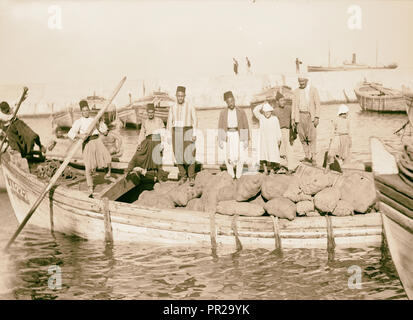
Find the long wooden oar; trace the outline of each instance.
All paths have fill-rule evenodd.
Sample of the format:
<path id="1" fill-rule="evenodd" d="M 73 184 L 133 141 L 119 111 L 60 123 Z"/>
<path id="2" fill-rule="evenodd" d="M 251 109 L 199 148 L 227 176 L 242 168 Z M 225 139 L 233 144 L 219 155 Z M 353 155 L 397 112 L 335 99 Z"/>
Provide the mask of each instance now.
<path id="1" fill-rule="evenodd" d="M 40 195 L 27 214 L 12 237 L 9 241 L 3 251 L 7 251 L 10 246 L 15 240 L 30 218 L 36 210 L 44 198 L 55 184 L 67 166 L 74 155 L 78 150 L 84 141 L 93 131 L 95 129 L 98 122 L 112 102 L 115 97 L 118 93 L 126 80 L 126 77 L 124 77 L 114 91 L 110 99 L 105 107 L 101 109 L 87 129 L 87 133 L 85 138 L 75 141 L 69 149 L 68 154 L 58 170 L 55 173 L 48 184 Z"/>
<path id="2" fill-rule="evenodd" d="M 12 117 L 10 121 L 10 123 L 5 132 L 5 136 L 3 138 L 2 142 L 0 146 L 0 152 L 1 152 L 5 141 L 6 141 L 7 137 L 7 134 L 10 128 L 12 123 L 16 117 L 22 103 L 26 98 L 27 96 L 28 88 L 24 86 L 22 95 L 16 107 Z M 1 157 L 1 154 L 0 155 Z"/>

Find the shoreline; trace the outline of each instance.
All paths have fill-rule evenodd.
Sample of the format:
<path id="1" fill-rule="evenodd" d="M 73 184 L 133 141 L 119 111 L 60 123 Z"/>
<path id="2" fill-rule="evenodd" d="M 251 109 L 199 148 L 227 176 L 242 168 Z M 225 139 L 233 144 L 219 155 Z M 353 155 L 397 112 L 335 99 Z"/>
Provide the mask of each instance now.
<path id="1" fill-rule="evenodd" d="M 114 102 L 118 110 L 126 108 L 131 101 L 135 101 L 156 91 L 166 92 L 173 98 L 178 84 L 187 87 L 187 101 L 200 110 L 217 109 L 225 106 L 222 95 L 227 90 L 233 91 L 237 105 L 249 105 L 255 95 L 271 87 L 284 85 L 294 89 L 298 86 L 296 73 L 277 73 L 275 74 L 231 75 L 224 75 L 205 77 L 188 76 L 179 78 L 145 79 L 128 79 Z M 396 70 L 363 70 L 348 72 L 321 72 L 309 73 L 310 84 L 318 88 L 321 104 L 326 105 L 342 103 L 356 103 L 357 99 L 354 90 L 357 84 L 365 80 L 382 83 L 384 86 L 400 90 L 413 88 L 413 71 L 406 69 Z M 28 83 L 24 84 L 29 87 L 28 97 L 20 111 L 20 116 L 36 117 L 40 115 L 47 116 L 57 112 L 64 111 L 71 106 L 77 106 L 79 100 L 95 92 L 99 96 L 107 97 L 112 91 L 114 82 L 110 80 L 101 80 L 99 83 L 93 80 L 82 83 L 48 83 L 40 84 Z M 18 100 L 23 84 L 4 84 L 0 84 L 0 96 L 11 105 Z"/>

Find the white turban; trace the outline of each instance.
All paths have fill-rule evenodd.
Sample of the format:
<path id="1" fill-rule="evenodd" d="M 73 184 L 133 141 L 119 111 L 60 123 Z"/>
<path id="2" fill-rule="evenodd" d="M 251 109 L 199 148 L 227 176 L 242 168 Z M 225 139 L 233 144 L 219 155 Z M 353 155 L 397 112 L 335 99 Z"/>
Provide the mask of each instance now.
<path id="1" fill-rule="evenodd" d="M 264 112 L 273 111 L 273 107 L 267 103 L 265 103 L 262 105 L 262 109 Z"/>
<path id="2" fill-rule="evenodd" d="M 298 80 L 303 79 L 309 80 L 309 78 L 308 74 L 304 73 L 300 73 L 299 75 L 298 73 Z"/>
<path id="3" fill-rule="evenodd" d="M 342 103 L 339 107 L 338 111 L 338 115 L 345 113 L 348 113 L 349 111 L 349 109 L 347 105 L 343 104 Z"/>

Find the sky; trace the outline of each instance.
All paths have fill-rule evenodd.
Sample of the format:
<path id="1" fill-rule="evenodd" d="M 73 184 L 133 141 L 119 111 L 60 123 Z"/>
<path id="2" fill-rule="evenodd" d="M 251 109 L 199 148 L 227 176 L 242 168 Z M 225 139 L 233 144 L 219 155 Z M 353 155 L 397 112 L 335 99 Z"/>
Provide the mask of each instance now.
<path id="1" fill-rule="evenodd" d="M 138 1 L 58 1 L 0 0 L 0 84 L 74 82 L 120 79 L 124 75 L 128 75 L 129 79 L 154 78 L 171 78 L 175 76 L 208 77 L 232 74 L 232 57 L 240 62 L 240 73 L 245 72 L 245 56 L 251 60 L 253 73 L 274 74 L 295 71 L 295 58 L 299 57 L 305 65 L 327 65 L 329 45 L 331 52 L 331 64 L 340 64 L 345 60 L 350 60 L 353 52 L 357 53 L 358 61 L 374 65 L 376 61 L 376 41 L 379 49 L 378 64 L 398 63 L 401 68 L 413 68 L 413 46 L 409 32 L 413 29 L 413 1 L 364 0 L 360 1 L 326 0 L 255 0 L 222 1 L 210 0 L 175 1 L 170 0 Z M 348 10 L 351 5 L 358 5 L 361 9 L 362 29 L 349 29 L 348 22 L 351 15 Z M 48 11 L 53 4 L 61 8 L 61 29 L 51 29 L 48 25 L 55 11 Z"/>

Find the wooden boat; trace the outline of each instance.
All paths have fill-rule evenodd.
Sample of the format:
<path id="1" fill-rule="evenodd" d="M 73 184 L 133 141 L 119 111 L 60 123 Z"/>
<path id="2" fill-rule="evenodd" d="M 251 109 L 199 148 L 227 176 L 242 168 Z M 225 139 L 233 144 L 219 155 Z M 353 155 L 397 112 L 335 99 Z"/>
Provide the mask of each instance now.
<path id="1" fill-rule="evenodd" d="M 381 141 L 376 138 L 371 138 L 371 149 L 373 168 L 375 179 L 376 189 L 378 193 L 380 209 L 382 213 L 384 231 L 391 256 L 407 295 L 411 300 L 413 297 L 413 195 L 413 184 L 406 183 L 405 175 L 401 172 L 399 172 L 395 157 L 388 152 Z M 410 169 L 407 176 L 411 176 Z"/>
<path id="2" fill-rule="evenodd" d="M 250 105 L 251 111 L 259 104 L 261 104 L 265 102 L 269 102 L 272 106 L 276 105 L 275 97 L 276 97 L 277 92 L 279 92 L 284 95 L 284 96 L 286 100 L 286 105 L 292 105 L 292 99 L 293 95 L 292 90 L 289 86 L 282 85 L 284 86 L 275 86 L 264 90 L 257 94 L 252 97 Z M 258 121 L 253 114 L 252 120 L 256 122 Z"/>
<path id="3" fill-rule="evenodd" d="M 363 83 L 357 86 L 354 91 L 358 101 L 363 111 L 390 112 L 395 112 L 406 113 L 406 103 L 405 98 L 402 92 L 394 89 L 384 87 L 378 83 L 363 82 Z"/>
<path id="4" fill-rule="evenodd" d="M 413 93 L 409 93 L 404 93 L 404 95 L 406 103 L 406 112 L 408 116 L 410 123 L 413 124 Z"/>
<path id="5" fill-rule="evenodd" d="M 127 124 L 139 127 L 143 120 L 147 119 L 146 107 L 148 103 L 154 103 L 155 107 L 155 115 L 163 120 L 166 125 L 169 112 L 169 108 L 176 102 L 174 98 L 170 97 L 166 92 L 156 91 L 151 94 L 137 100 L 122 108 L 118 112 L 118 117 L 125 127 Z"/>
<path id="6" fill-rule="evenodd" d="M 117 116 L 120 122 L 122 123 L 123 127 L 130 126 L 137 127 L 141 123 L 140 118 L 138 113 L 138 109 L 133 107 L 133 104 L 130 104 L 126 106 L 121 108 L 117 110 Z"/>
<path id="7" fill-rule="evenodd" d="M 211 213 L 197 212 L 179 208 L 163 210 L 131 204 L 130 196 L 136 198 L 142 188 L 136 181 L 124 181 L 122 177 L 117 177 L 114 182 L 104 180 L 103 173 L 94 180 L 99 182 L 96 188 L 97 195 L 94 199 L 88 198 L 87 189 L 84 179 L 62 182 L 45 198 L 29 222 L 33 225 L 70 235 L 74 235 L 87 239 L 105 239 L 105 230 L 111 229 L 114 243 L 129 242 L 191 246 L 210 246 L 212 234 L 216 239 L 218 249 L 235 248 L 236 241 L 234 235 L 238 235 L 239 240 L 244 248 L 260 248 L 275 249 L 275 239 L 280 236 L 282 248 L 327 248 L 328 236 L 333 236 L 337 247 L 355 247 L 369 245 L 380 245 L 382 228 L 379 213 L 374 213 L 344 217 L 304 217 L 290 221 L 264 216 L 259 217 L 229 216 Z M 29 171 L 28 167 L 20 164 L 14 155 L 7 153 L 2 156 L 2 168 L 10 201 L 18 221 L 22 220 L 46 184 Z M 81 170 L 79 175 L 83 177 Z"/>
<path id="8" fill-rule="evenodd" d="M 71 128 L 73 124 L 73 122 L 81 117 L 81 112 L 78 105 L 72 105 L 66 110 L 58 112 L 52 114 L 52 126 L 56 134 L 61 130 L 67 130 Z M 90 117 L 96 116 L 100 109 L 104 104 L 107 100 L 105 98 L 98 96 L 94 95 L 92 96 L 88 96 L 86 99 L 88 102 L 90 109 Z M 116 109 L 114 105 L 111 105 L 108 111 L 104 113 L 103 119 L 106 124 L 110 124 L 115 120 L 116 116 Z"/>

